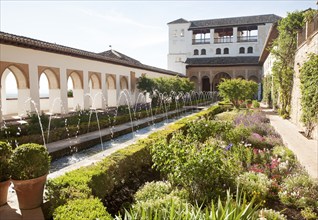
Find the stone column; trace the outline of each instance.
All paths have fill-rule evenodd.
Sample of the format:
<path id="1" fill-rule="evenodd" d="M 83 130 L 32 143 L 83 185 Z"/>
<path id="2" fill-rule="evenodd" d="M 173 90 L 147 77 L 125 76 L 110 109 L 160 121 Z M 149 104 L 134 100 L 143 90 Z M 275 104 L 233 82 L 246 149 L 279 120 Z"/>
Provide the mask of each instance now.
<path id="1" fill-rule="evenodd" d="M 116 104 L 119 105 L 119 103 L 120 99 L 119 101 L 121 89 L 120 86 L 120 74 L 116 74 L 116 94 L 117 100 L 116 98 L 117 102 Z"/>
<path id="2" fill-rule="evenodd" d="M 199 70 L 198 75 L 198 85 L 199 91 L 202 91 L 202 84 L 201 73 Z"/>
<path id="3" fill-rule="evenodd" d="M 101 73 L 101 84 L 102 100 L 102 109 L 106 109 L 107 105 L 107 99 L 108 101 L 107 92 L 107 87 L 106 78 L 106 74 Z"/>
<path id="4" fill-rule="evenodd" d="M 91 95 L 89 89 L 89 76 L 88 76 L 89 74 L 87 70 L 84 70 L 83 73 L 83 94 L 84 98 L 83 96 L 84 101 L 83 106 L 84 109 L 89 109 L 90 107 L 90 103 L 91 99 L 89 95 Z"/>
<path id="5" fill-rule="evenodd" d="M 68 79 L 67 75 L 67 71 L 64 67 L 63 69 L 60 69 L 60 100 L 61 108 L 60 112 L 63 113 L 68 113 L 68 98 L 67 94 L 68 92 L 67 79 Z"/>
<path id="6" fill-rule="evenodd" d="M 25 106 L 30 105 L 30 110 L 31 112 L 35 112 L 37 110 L 34 108 L 38 108 L 37 109 L 40 114 L 41 111 L 39 95 L 39 83 L 38 72 L 38 68 L 35 64 L 31 65 L 33 64 L 29 65 L 29 81 L 30 85 L 29 96 L 31 98 L 31 102 L 27 103 L 24 103 L 27 105 Z M 28 95 L 26 90 L 23 92 L 19 92 L 19 96 L 19 100 L 23 101 L 24 99 L 25 101 L 27 100 L 25 96 L 26 95 Z M 22 96 L 24 96 L 24 98 L 21 97 Z M 20 97 L 22 98 L 21 100 Z"/>
<path id="7" fill-rule="evenodd" d="M 233 27 L 233 43 L 236 43 L 237 41 L 237 27 Z"/>
<path id="8" fill-rule="evenodd" d="M 214 44 L 214 29 L 210 29 L 210 44 Z"/>

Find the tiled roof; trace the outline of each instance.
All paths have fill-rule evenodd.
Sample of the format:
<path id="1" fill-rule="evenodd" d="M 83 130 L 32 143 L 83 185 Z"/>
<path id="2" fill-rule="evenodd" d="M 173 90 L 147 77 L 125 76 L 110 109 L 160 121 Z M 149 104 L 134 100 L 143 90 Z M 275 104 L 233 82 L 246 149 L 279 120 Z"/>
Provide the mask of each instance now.
<path id="1" fill-rule="evenodd" d="M 282 18 L 278 16 L 273 14 L 268 14 L 266 15 L 247 16 L 241 17 L 236 17 L 226 18 L 214 19 L 204 20 L 190 21 L 191 23 L 189 30 L 193 29 L 204 28 L 211 28 L 220 27 L 235 26 L 248 25 L 252 25 L 266 23 L 274 23 L 281 19 Z"/>
<path id="2" fill-rule="evenodd" d="M 182 18 L 181 18 L 179 19 L 178 19 L 168 23 L 169 24 L 177 24 L 184 23 L 188 23 L 190 22 Z"/>
<path id="3" fill-rule="evenodd" d="M 126 55 L 114 50 L 109 50 L 107 51 L 106 51 L 99 53 L 98 54 L 106 57 L 119 60 L 124 61 L 131 63 L 133 63 L 137 65 L 142 65 L 142 63 L 141 62 Z"/>
<path id="4" fill-rule="evenodd" d="M 0 44 L 12 45 L 14 46 L 27 48 L 54 53 L 60 54 L 98 61 L 131 67 L 137 68 L 145 70 L 154 71 L 165 74 L 170 75 L 176 75 L 183 76 L 182 74 L 175 72 L 155 67 L 142 64 L 142 63 L 134 59 L 116 51 L 111 53 L 111 51 L 107 51 L 100 53 L 96 53 L 78 49 L 56 44 L 30 38 L 22 36 L 15 35 L 3 32 L 0 32 Z M 118 55 L 120 56 L 116 56 L 116 52 Z"/>
<path id="5" fill-rule="evenodd" d="M 246 65 L 258 65 L 259 56 L 239 56 L 237 57 L 220 57 L 200 58 L 189 58 L 186 60 L 187 66 L 227 66 Z"/>

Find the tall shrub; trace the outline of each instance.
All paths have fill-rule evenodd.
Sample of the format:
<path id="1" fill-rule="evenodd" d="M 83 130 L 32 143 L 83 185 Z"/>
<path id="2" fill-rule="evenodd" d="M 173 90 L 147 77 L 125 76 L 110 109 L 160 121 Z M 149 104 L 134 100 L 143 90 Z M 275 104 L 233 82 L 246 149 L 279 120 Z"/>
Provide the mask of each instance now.
<path id="1" fill-rule="evenodd" d="M 301 102 L 302 110 L 301 121 L 305 124 L 306 130 L 306 137 L 310 137 L 314 128 L 318 122 L 318 54 L 309 54 L 309 60 L 301 67 L 300 71 L 301 93 Z"/>
<path id="2" fill-rule="evenodd" d="M 227 99 L 231 101 L 233 105 L 238 109 L 240 105 L 240 101 L 244 101 L 247 99 L 252 99 L 255 94 L 256 94 L 258 87 L 257 83 L 254 82 L 241 79 L 225 79 L 224 81 L 220 83 L 218 87 L 220 96 L 224 99 Z"/>
<path id="3" fill-rule="evenodd" d="M 291 13 L 288 13 L 287 17 L 280 20 L 277 28 L 279 33 L 278 39 L 275 39 L 272 45 L 271 52 L 275 56 L 276 60 L 274 63 L 273 70 L 274 83 L 278 85 L 279 98 L 280 102 L 280 114 L 284 117 L 289 117 L 290 111 L 291 98 L 291 94 L 293 83 L 293 76 L 294 72 L 293 68 L 294 64 L 294 59 L 297 46 L 297 31 L 303 27 L 304 23 L 304 16 L 303 12 L 296 11 Z"/>

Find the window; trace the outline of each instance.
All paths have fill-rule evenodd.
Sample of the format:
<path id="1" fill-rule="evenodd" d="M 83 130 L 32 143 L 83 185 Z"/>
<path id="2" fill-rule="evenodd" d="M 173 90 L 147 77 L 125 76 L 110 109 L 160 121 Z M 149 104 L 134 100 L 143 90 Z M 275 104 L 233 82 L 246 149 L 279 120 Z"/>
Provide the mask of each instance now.
<path id="1" fill-rule="evenodd" d="M 257 42 L 258 34 L 258 26 L 241 26 L 243 27 L 238 27 L 237 32 L 237 42 Z"/>
<path id="2" fill-rule="evenodd" d="M 194 55 L 199 55 L 199 50 L 197 49 L 194 50 Z"/>
<path id="3" fill-rule="evenodd" d="M 201 49 L 201 55 L 206 55 L 206 50 L 205 49 Z"/>
<path id="4" fill-rule="evenodd" d="M 247 53 L 253 53 L 253 47 L 248 47 Z"/>
<path id="5" fill-rule="evenodd" d="M 224 52 L 222 53 L 226 54 L 229 54 L 229 49 L 228 48 L 224 48 Z"/>
<path id="6" fill-rule="evenodd" d="M 216 54 L 221 54 L 221 49 L 219 48 L 216 49 Z"/>
<path id="7" fill-rule="evenodd" d="M 176 37 L 177 37 L 177 30 L 174 30 L 173 32 L 173 36 Z"/>
<path id="8" fill-rule="evenodd" d="M 210 29 L 201 29 L 197 30 L 193 30 L 192 41 L 193 46 L 195 44 L 210 44 Z"/>
<path id="9" fill-rule="evenodd" d="M 183 37 L 184 37 L 184 29 L 181 29 L 180 36 Z"/>
<path id="10" fill-rule="evenodd" d="M 239 49 L 239 53 L 242 54 L 246 53 L 245 52 L 245 48 L 244 47 L 240 47 Z"/>
<path id="11" fill-rule="evenodd" d="M 214 43 L 232 43 L 233 41 L 233 28 L 218 28 L 220 29 L 215 29 L 214 32 Z"/>

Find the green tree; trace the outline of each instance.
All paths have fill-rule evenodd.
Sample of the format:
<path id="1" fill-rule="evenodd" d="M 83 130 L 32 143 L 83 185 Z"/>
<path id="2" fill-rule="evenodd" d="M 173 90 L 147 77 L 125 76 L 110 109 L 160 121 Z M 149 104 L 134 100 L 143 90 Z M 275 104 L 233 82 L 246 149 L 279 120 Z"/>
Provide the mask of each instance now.
<path id="1" fill-rule="evenodd" d="M 279 33 L 278 39 L 275 39 L 272 45 L 271 52 L 275 56 L 276 60 L 273 67 L 273 80 L 275 84 L 277 84 L 280 103 L 280 114 L 284 117 L 289 117 L 290 111 L 291 98 L 291 94 L 293 83 L 293 76 L 294 72 L 293 68 L 294 64 L 294 59 L 297 46 L 297 34 L 298 30 L 304 26 L 304 12 L 294 11 L 296 12 L 288 13 L 287 17 L 280 20 L 277 28 Z"/>
<path id="2" fill-rule="evenodd" d="M 220 83 L 218 87 L 219 91 L 219 95 L 224 99 L 228 99 L 237 109 L 240 105 L 240 101 L 244 101 L 247 99 L 252 99 L 255 94 L 256 94 L 258 87 L 257 83 L 254 82 L 241 79 L 225 79 L 224 81 Z"/>
<path id="3" fill-rule="evenodd" d="M 301 119 L 304 123 L 306 128 L 306 137 L 310 137 L 312 132 L 318 121 L 318 54 L 309 54 L 309 60 L 302 66 L 300 70 L 301 94 L 301 100 L 302 112 Z"/>
<path id="4" fill-rule="evenodd" d="M 169 94 L 173 91 L 178 93 L 179 92 L 189 92 L 194 89 L 194 85 L 192 81 L 191 83 L 188 78 L 182 78 L 177 76 L 175 77 L 165 77 L 153 78 L 149 78 L 146 76 L 141 76 L 138 81 L 137 88 L 141 91 L 145 91 L 153 95 L 156 93 L 161 93 L 161 94 L 165 93 Z"/>

